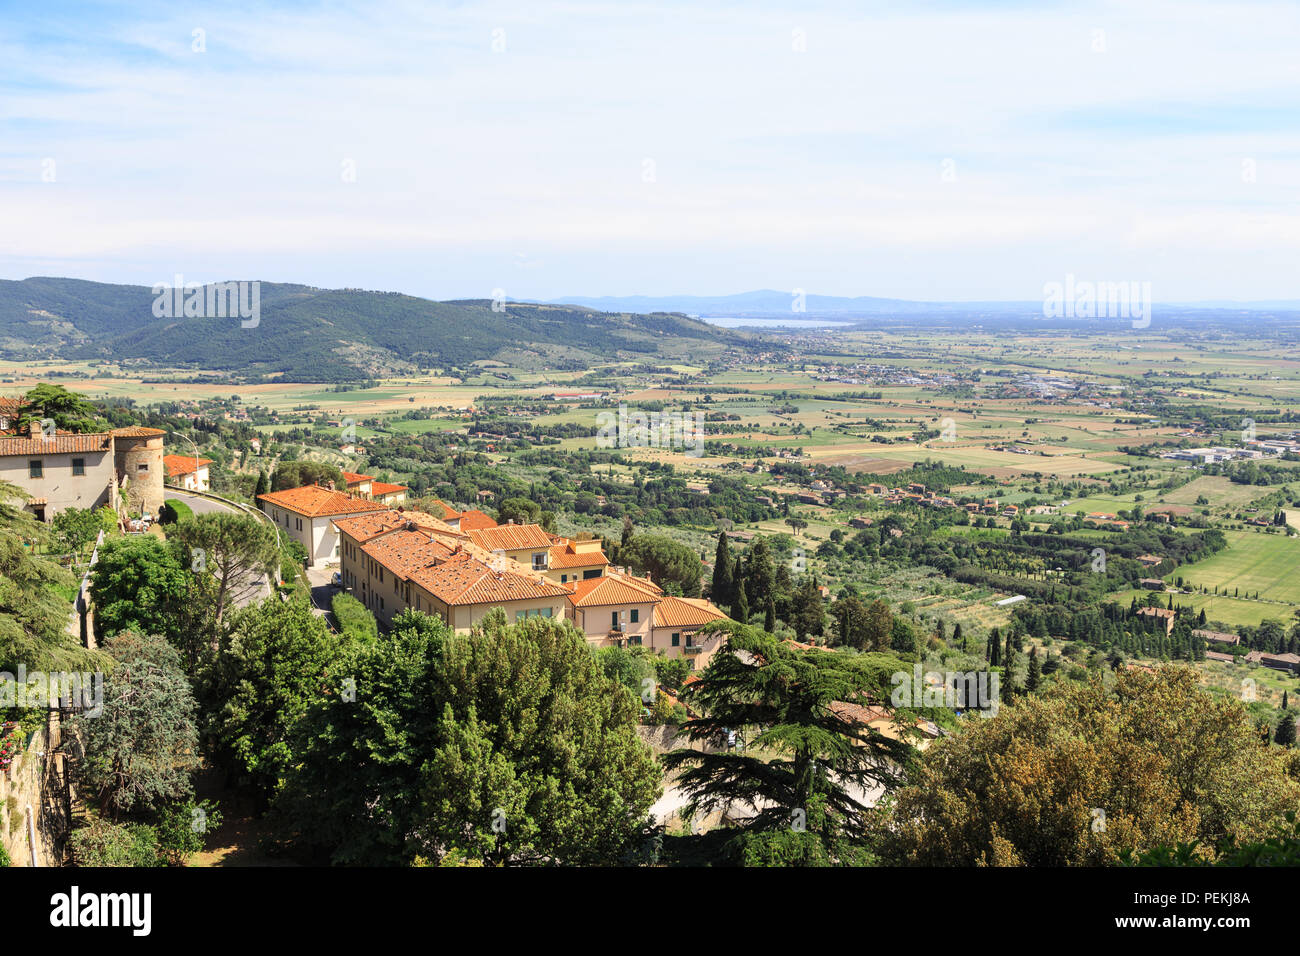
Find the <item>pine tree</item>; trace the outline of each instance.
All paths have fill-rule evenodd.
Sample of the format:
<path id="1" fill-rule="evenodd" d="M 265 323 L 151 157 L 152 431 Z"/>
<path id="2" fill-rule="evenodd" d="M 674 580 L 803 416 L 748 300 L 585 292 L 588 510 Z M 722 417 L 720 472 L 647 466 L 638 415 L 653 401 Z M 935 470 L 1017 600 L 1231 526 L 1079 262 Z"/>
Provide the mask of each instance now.
<path id="1" fill-rule="evenodd" d="M 764 630 L 770 633 L 775 632 L 776 621 L 775 601 L 770 594 L 766 604 L 764 626 Z"/>
<path id="2" fill-rule="evenodd" d="M 726 531 L 719 532 L 712 583 L 712 600 L 717 604 L 725 606 L 731 604 L 733 600 L 733 565 Z"/>
<path id="3" fill-rule="evenodd" d="M 1030 649 L 1026 687 L 1027 692 L 1034 693 L 1039 687 L 1041 683 L 1041 666 L 1038 657 L 1038 649 L 1036 646 Z"/>
<path id="4" fill-rule="evenodd" d="M 748 601 L 745 587 L 736 588 L 737 596 L 733 604 L 731 617 L 736 621 L 742 624 L 748 624 L 749 610 Z"/>
<path id="5" fill-rule="evenodd" d="M 1289 747 L 1296 743 L 1296 720 L 1288 712 L 1284 712 L 1280 718 L 1274 736 L 1274 741 L 1280 745 Z"/>

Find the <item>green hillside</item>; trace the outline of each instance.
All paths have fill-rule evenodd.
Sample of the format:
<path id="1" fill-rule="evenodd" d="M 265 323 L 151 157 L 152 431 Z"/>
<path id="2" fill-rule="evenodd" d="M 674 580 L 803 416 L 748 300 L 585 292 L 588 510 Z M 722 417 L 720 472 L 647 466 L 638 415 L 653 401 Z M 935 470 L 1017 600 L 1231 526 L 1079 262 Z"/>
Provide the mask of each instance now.
<path id="1" fill-rule="evenodd" d="M 748 337 L 676 314 L 620 315 L 561 305 L 507 303 L 503 311 L 494 311 L 489 300 L 437 302 L 400 294 L 354 290 L 327 290 L 292 284 L 261 283 L 261 319 L 256 328 L 242 328 L 238 319 L 154 317 L 154 297 L 149 287 L 114 285 L 53 277 L 0 282 L 0 357 L 19 360 L 38 357 L 137 359 L 162 367 L 195 367 L 296 381 L 350 381 L 419 368 L 459 367 L 503 353 L 534 352 L 553 366 L 583 367 L 594 362 L 639 357 L 652 360 L 690 356 L 696 361 L 746 343 Z"/>

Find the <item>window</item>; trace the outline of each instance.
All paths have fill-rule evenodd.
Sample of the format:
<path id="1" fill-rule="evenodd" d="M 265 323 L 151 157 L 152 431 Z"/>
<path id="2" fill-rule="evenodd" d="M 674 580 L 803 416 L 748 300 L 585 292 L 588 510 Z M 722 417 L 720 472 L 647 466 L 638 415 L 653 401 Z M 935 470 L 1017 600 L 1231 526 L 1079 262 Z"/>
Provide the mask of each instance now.
<path id="1" fill-rule="evenodd" d="M 588 570 L 583 572 L 583 580 L 599 577 L 601 576 L 601 569 L 595 569 L 593 570 Z"/>
<path id="2" fill-rule="evenodd" d="M 34 479 L 39 479 L 43 478 L 43 464 L 41 460 L 29 460 L 29 478 Z"/>
<path id="3" fill-rule="evenodd" d="M 615 630 L 619 629 L 619 614 L 616 610 L 611 613 L 611 628 Z"/>
<path id="4" fill-rule="evenodd" d="M 673 633 L 671 636 L 671 646 L 676 647 L 680 646 L 680 633 Z"/>
<path id="5" fill-rule="evenodd" d="M 546 570 L 548 565 L 547 556 L 548 558 L 548 552 L 541 552 L 532 554 L 532 566 L 533 570 Z"/>
<path id="6" fill-rule="evenodd" d="M 642 637 L 639 635 L 634 635 L 629 638 L 629 646 L 642 646 Z"/>
<path id="7" fill-rule="evenodd" d="M 630 622 L 634 624 L 639 622 L 639 609 L 633 608 L 630 612 Z"/>
<path id="8" fill-rule="evenodd" d="M 693 644 L 693 634 L 688 634 L 686 638 L 686 646 L 689 647 L 695 646 Z"/>
<path id="9" fill-rule="evenodd" d="M 544 618 L 551 618 L 553 615 L 553 610 L 550 606 L 545 608 L 541 609 L 540 616 Z"/>
<path id="10" fill-rule="evenodd" d="M 85 458 L 72 458 L 72 474 L 75 476 L 85 476 Z"/>
<path id="11" fill-rule="evenodd" d="M 147 462 L 142 462 L 137 464 L 137 471 L 142 474 L 149 472 L 149 466 Z"/>

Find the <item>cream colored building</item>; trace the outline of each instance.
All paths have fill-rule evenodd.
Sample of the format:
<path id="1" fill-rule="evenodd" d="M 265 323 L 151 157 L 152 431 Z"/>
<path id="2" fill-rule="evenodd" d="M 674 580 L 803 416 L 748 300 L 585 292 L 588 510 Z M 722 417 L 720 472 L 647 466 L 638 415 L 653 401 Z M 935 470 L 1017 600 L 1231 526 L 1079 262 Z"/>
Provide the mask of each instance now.
<path id="1" fill-rule="evenodd" d="M 259 507 L 283 532 L 304 546 L 307 552 L 309 566 L 316 566 L 338 560 L 340 556 L 339 538 L 333 519 L 388 510 L 384 505 L 318 485 L 307 485 L 297 488 L 267 493 L 259 496 Z"/>
<path id="2" fill-rule="evenodd" d="M 210 491 L 209 467 L 213 460 L 175 455 L 164 455 L 163 462 L 167 481 L 173 485 L 189 491 Z"/>

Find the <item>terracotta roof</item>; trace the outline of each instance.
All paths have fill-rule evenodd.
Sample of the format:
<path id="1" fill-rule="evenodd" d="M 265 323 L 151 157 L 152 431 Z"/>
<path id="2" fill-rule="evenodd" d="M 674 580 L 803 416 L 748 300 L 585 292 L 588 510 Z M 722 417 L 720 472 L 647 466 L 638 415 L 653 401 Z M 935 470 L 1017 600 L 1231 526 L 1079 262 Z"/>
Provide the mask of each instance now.
<path id="1" fill-rule="evenodd" d="M 587 567 L 595 565 L 608 565 L 608 559 L 601 550 L 578 553 L 574 551 L 571 544 L 567 542 L 552 546 L 550 550 L 549 567 L 554 568 Z"/>
<path id="2" fill-rule="evenodd" d="M 464 535 L 460 534 L 435 517 L 421 511 L 397 509 L 386 509 L 372 513 L 336 519 L 332 522 L 337 528 L 359 542 L 363 543 L 373 538 L 405 527 L 413 523 L 423 530 L 454 539 L 465 539 Z"/>
<path id="3" fill-rule="evenodd" d="M 112 429 L 111 434 L 115 437 L 133 438 L 138 437 L 154 437 L 166 435 L 166 432 L 160 429 L 141 426 L 130 426 L 120 428 Z"/>
<path id="4" fill-rule="evenodd" d="M 460 552 L 437 566 L 413 571 L 410 579 L 447 605 L 501 604 L 506 602 L 563 596 L 567 594 L 566 588 L 539 578 L 535 579 L 510 571 L 494 571 L 487 563 L 464 552 Z"/>
<path id="5" fill-rule="evenodd" d="M 370 476 L 346 471 L 342 471 L 343 478 L 348 485 L 363 483 L 367 481 L 373 481 L 373 476 Z"/>
<path id="6" fill-rule="evenodd" d="M 409 490 L 407 486 L 374 481 L 372 481 L 371 494 L 377 496 L 391 494 L 396 492 Z"/>
<path id="7" fill-rule="evenodd" d="M 53 454 L 87 452 L 111 451 L 113 434 L 108 433 L 92 433 L 76 435 L 58 435 L 53 437 L 36 439 L 15 437 L 0 437 L 0 456 L 10 455 L 35 456 Z"/>
<path id="8" fill-rule="evenodd" d="M 461 531 L 478 531 L 498 527 L 496 520 L 480 510 L 473 509 L 457 514 L 453 512 L 453 516 L 460 517 L 459 526 Z"/>
<path id="9" fill-rule="evenodd" d="M 488 551 L 533 548 L 544 548 L 549 549 L 552 545 L 552 538 L 538 525 L 504 525 L 483 529 L 465 528 L 463 514 L 461 526 L 468 533 L 471 541 Z"/>
<path id="10" fill-rule="evenodd" d="M 682 598 L 666 594 L 654 610 L 654 627 L 698 628 L 711 621 L 727 619 L 727 615 L 709 601 L 701 599 Z"/>
<path id="11" fill-rule="evenodd" d="M 442 520 L 447 521 L 454 518 L 458 515 L 457 511 L 445 502 L 435 498 L 432 503 L 444 512 L 441 516 Z"/>
<path id="12" fill-rule="evenodd" d="M 167 477 L 176 477 L 196 473 L 199 467 L 211 464 L 214 460 L 175 455 L 164 455 L 163 461 Z"/>
<path id="13" fill-rule="evenodd" d="M 656 603 L 661 600 L 662 591 L 647 580 L 617 574 L 607 574 L 602 576 L 575 582 L 571 586 L 570 603 L 576 607 L 607 606 L 633 604 Z"/>
<path id="14" fill-rule="evenodd" d="M 388 510 L 383 504 L 348 495 L 340 491 L 327 489 L 317 485 L 307 485 L 297 488 L 268 493 L 258 496 L 260 500 L 266 501 L 290 511 L 309 517 L 344 515 Z"/>
<path id="15" fill-rule="evenodd" d="M 428 534 L 417 531 L 399 530 L 376 537 L 362 546 L 362 551 L 400 577 L 409 578 L 415 571 L 432 566 L 449 558 L 455 549 L 445 542 L 430 538 Z"/>

